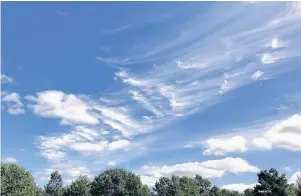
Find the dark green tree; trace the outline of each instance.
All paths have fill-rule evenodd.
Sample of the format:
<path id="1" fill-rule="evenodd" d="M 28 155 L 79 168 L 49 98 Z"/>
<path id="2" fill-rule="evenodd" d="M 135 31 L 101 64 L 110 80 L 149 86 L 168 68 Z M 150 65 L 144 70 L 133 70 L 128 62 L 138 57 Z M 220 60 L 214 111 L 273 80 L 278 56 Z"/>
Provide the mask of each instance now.
<path id="1" fill-rule="evenodd" d="M 199 189 L 197 185 L 195 180 L 191 178 L 187 177 L 182 177 L 179 179 L 181 194 L 179 195 L 184 196 L 199 196 Z"/>
<path id="2" fill-rule="evenodd" d="M 296 189 L 297 195 L 297 196 L 301 196 L 301 174 L 297 176 L 296 186 L 297 188 L 296 187 L 297 191 Z"/>
<path id="3" fill-rule="evenodd" d="M 26 196 L 35 195 L 37 190 L 36 187 L 33 176 L 27 171 L 22 167 L 17 165 L 18 164 L 6 163 L 1 163 L 1 195 L 4 196 Z"/>
<path id="4" fill-rule="evenodd" d="M 219 192 L 220 190 L 217 186 L 213 186 L 210 190 L 209 192 L 209 196 L 219 196 Z"/>
<path id="5" fill-rule="evenodd" d="M 163 177 L 160 178 L 155 184 L 154 189 L 153 189 L 155 194 L 153 195 L 162 196 L 199 196 L 199 189 L 195 180 L 191 178 L 187 177 L 180 177 L 172 175 L 171 178 Z"/>
<path id="6" fill-rule="evenodd" d="M 254 196 L 287 196 L 287 194 L 286 189 L 288 185 L 286 176 L 284 174 L 280 175 L 279 174 L 276 169 L 271 168 L 273 169 L 260 171 L 260 173 L 258 173 L 258 184 L 254 188 Z"/>
<path id="7" fill-rule="evenodd" d="M 178 177 L 174 176 L 172 176 L 171 179 L 166 177 L 161 177 L 155 184 L 153 189 L 155 194 L 153 195 L 162 196 L 170 196 L 174 195 L 179 194 L 180 190 L 179 184 L 179 180 Z"/>
<path id="8" fill-rule="evenodd" d="M 253 196 L 254 194 L 254 190 L 250 188 L 248 188 L 244 190 L 244 196 Z"/>
<path id="9" fill-rule="evenodd" d="M 218 192 L 218 196 L 243 196 L 243 194 L 236 191 L 229 190 L 225 189 L 220 189 Z"/>
<path id="10" fill-rule="evenodd" d="M 290 196 L 297 196 L 297 186 L 296 188 L 295 184 L 289 184 L 286 190 L 287 195 Z"/>
<path id="11" fill-rule="evenodd" d="M 205 178 L 201 177 L 203 176 L 197 175 L 196 174 L 195 180 L 198 187 L 200 196 L 207 196 L 209 194 L 211 187 L 211 182 Z"/>
<path id="12" fill-rule="evenodd" d="M 66 188 L 63 195 L 66 196 L 90 196 L 90 187 L 91 183 L 87 176 L 79 176 L 78 179 L 77 179 L 74 181 L 67 187 Z"/>
<path id="13" fill-rule="evenodd" d="M 36 192 L 35 196 L 47 196 L 46 192 L 40 187 L 37 186 L 36 188 Z"/>
<path id="14" fill-rule="evenodd" d="M 109 196 L 146 196 L 150 193 L 145 193 L 145 186 L 143 186 L 142 181 L 141 183 L 140 177 L 131 172 L 129 172 L 123 169 L 110 169 L 105 171 L 96 177 L 94 179 L 91 185 L 91 189 L 90 192 L 92 196 L 98 196 L 102 195 Z"/>
<path id="15" fill-rule="evenodd" d="M 62 196 L 64 191 L 63 188 L 63 183 L 62 178 L 58 171 L 54 171 L 56 172 L 51 173 L 50 179 L 48 183 L 45 187 L 45 192 L 50 196 Z"/>

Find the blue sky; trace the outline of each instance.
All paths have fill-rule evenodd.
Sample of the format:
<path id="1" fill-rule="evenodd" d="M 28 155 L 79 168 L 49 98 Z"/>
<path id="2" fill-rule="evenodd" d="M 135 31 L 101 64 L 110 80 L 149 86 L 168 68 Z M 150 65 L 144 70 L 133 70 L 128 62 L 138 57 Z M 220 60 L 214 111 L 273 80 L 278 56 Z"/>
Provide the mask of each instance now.
<path id="1" fill-rule="evenodd" d="M 46 183 L 50 172 L 56 169 L 62 173 L 66 184 L 71 182 L 81 173 L 91 177 L 110 167 L 124 167 L 140 174 L 143 182 L 151 186 L 159 177 L 175 174 L 188 176 L 203 175 L 219 186 L 237 190 L 256 184 L 256 174 L 259 170 L 274 167 L 288 176 L 291 181 L 300 170 L 301 110 L 301 80 L 300 53 L 301 39 L 298 33 L 301 29 L 301 4 L 296 2 L 239 2 L 235 3 L 203 2 L 136 2 L 128 3 L 106 2 L 30 2 L 4 2 L 2 6 L 2 60 L 1 64 L 2 132 L 2 160 L 21 164 L 31 171 L 40 185 Z"/>

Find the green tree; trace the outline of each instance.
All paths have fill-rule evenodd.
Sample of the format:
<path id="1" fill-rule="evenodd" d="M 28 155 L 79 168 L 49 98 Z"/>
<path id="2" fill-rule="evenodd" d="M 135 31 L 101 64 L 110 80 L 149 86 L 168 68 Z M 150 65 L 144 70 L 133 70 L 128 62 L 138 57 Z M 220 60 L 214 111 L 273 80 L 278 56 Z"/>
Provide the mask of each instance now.
<path id="1" fill-rule="evenodd" d="M 213 186 L 210 190 L 209 192 L 209 196 L 219 196 L 219 192 L 220 190 L 217 186 Z"/>
<path id="2" fill-rule="evenodd" d="M 153 189 L 155 194 L 153 195 L 162 196 L 170 196 L 174 195 L 179 194 L 180 190 L 178 177 L 174 176 L 172 176 L 171 179 L 167 178 L 168 177 L 163 177 L 159 178 L 159 179 L 155 184 Z"/>
<path id="3" fill-rule="evenodd" d="M 51 173 L 50 179 L 48 183 L 45 187 L 45 191 L 48 195 L 53 196 L 62 196 L 64 191 L 63 188 L 63 183 L 62 178 L 58 171 L 54 171 L 56 172 Z"/>
<path id="4" fill-rule="evenodd" d="M 90 181 L 87 176 L 79 176 L 79 178 L 74 181 L 68 186 L 64 192 L 63 196 L 90 196 L 90 185 L 91 185 Z"/>
<path id="5" fill-rule="evenodd" d="M 205 178 L 201 177 L 203 176 L 197 175 L 196 174 L 195 180 L 198 187 L 200 196 L 207 196 L 209 194 L 211 187 L 211 182 Z"/>
<path id="6" fill-rule="evenodd" d="M 195 180 L 191 178 L 187 177 L 181 177 L 179 180 L 180 184 L 181 196 L 198 196 L 199 194 L 199 189 L 197 185 Z"/>
<path id="7" fill-rule="evenodd" d="M 37 186 L 36 188 L 36 192 L 35 196 L 47 196 L 46 192 L 41 188 Z"/>
<path id="8" fill-rule="evenodd" d="M 131 172 L 129 172 L 123 169 L 110 169 L 105 171 L 96 177 L 94 179 L 91 185 L 91 190 L 90 192 L 92 196 L 98 196 L 102 195 L 109 196 L 145 196 L 145 186 L 143 186 L 142 181 L 141 183 L 140 177 Z"/>
<path id="9" fill-rule="evenodd" d="M 155 194 L 153 195 L 162 196 L 199 196 L 199 189 L 197 184 L 195 180 L 191 178 L 187 177 L 180 177 L 172 175 L 171 178 L 163 177 L 162 177 L 155 183 L 154 190 Z"/>
<path id="10" fill-rule="evenodd" d="M 18 166 L 17 164 L 5 163 L 1 163 L 1 194 L 4 196 L 28 196 L 35 195 L 36 193 L 36 186 L 35 184 L 34 179 L 31 174 L 22 167 Z"/>
<path id="11" fill-rule="evenodd" d="M 238 193 L 240 192 L 225 189 L 221 189 L 218 191 L 218 195 L 221 196 L 241 196 L 244 194 Z"/>
<path id="12" fill-rule="evenodd" d="M 244 196 L 253 196 L 254 194 L 254 190 L 250 188 L 248 188 L 244 190 Z"/>
<path id="13" fill-rule="evenodd" d="M 296 187 L 297 187 L 297 191 L 295 192 L 297 192 L 297 196 L 301 196 L 301 174 L 297 176 Z"/>
<path id="14" fill-rule="evenodd" d="M 293 184 L 289 184 L 286 190 L 287 195 L 290 196 L 297 196 L 297 187 Z"/>
<path id="15" fill-rule="evenodd" d="M 287 196 L 287 194 L 286 189 L 288 185 L 286 176 L 284 174 L 280 175 L 279 174 L 276 169 L 273 169 L 273 168 L 269 170 L 260 171 L 260 173 L 258 173 L 258 183 L 260 183 L 256 185 L 254 189 L 254 196 Z"/>

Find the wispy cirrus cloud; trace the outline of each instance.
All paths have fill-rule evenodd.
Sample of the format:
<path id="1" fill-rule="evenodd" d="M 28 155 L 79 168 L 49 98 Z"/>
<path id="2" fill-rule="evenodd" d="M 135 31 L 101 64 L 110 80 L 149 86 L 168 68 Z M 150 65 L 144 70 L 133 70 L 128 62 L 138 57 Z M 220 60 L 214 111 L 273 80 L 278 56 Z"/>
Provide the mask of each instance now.
<path id="1" fill-rule="evenodd" d="M 56 10 L 56 14 L 60 16 L 67 16 L 71 13 L 64 11 L 60 10 Z"/>
<path id="2" fill-rule="evenodd" d="M 164 55 L 164 51 L 169 50 L 172 55 L 153 66 L 141 70 L 125 69 L 121 65 L 121 70 L 116 73 L 116 79 L 120 79 L 124 86 L 120 91 L 103 93 L 102 98 L 116 101 L 113 106 L 94 99 L 83 100 L 81 96 L 55 91 L 49 91 L 41 92 L 30 98 L 30 106 L 36 114 L 46 117 L 53 117 L 61 119 L 62 124 L 71 122 L 108 125 L 112 130 L 117 130 L 127 137 L 155 130 L 175 120 L 210 106 L 222 100 L 224 94 L 259 79 L 263 71 L 267 77 L 294 68 L 289 66 L 283 66 L 284 62 L 290 58 L 298 57 L 297 48 L 301 43 L 301 39 L 295 36 L 288 36 L 294 31 L 301 28 L 297 22 L 300 18 L 295 3 L 277 3 L 271 4 L 263 3 L 248 5 L 238 3 L 231 6 L 221 7 L 217 6 L 208 11 L 205 15 L 198 16 L 183 24 L 179 24 L 174 28 L 186 28 L 186 35 L 161 43 L 159 49 L 150 45 L 152 55 L 137 54 L 140 58 L 129 57 L 129 62 L 133 64 L 138 63 L 142 64 L 149 62 L 148 56 L 156 55 L 159 59 Z M 264 64 L 261 59 L 269 53 L 277 56 L 278 52 L 284 55 L 272 63 Z M 206 21 L 205 18 L 211 18 L 210 23 L 199 25 L 196 21 Z M 224 17 L 216 17 L 220 11 L 224 12 Z M 256 17 L 251 17 L 255 11 L 261 13 Z M 121 107 L 130 109 L 124 112 Z M 229 19 L 235 19 L 234 22 L 229 23 Z M 70 110 L 74 116 L 69 117 Z M 220 27 L 219 31 L 213 30 Z M 180 59 L 176 62 L 173 58 Z M 225 27 L 221 24 L 229 24 Z"/>
<path id="3" fill-rule="evenodd" d="M 130 143 L 128 140 L 122 139 L 118 140 L 114 140 L 110 142 L 106 140 L 105 135 L 101 130 L 93 129 L 82 126 L 75 126 L 71 132 L 62 134 L 55 136 L 42 136 L 38 137 L 38 147 L 40 150 L 40 155 L 49 160 L 54 161 L 60 161 L 66 159 L 67 154 L 71 152 L 78 152 L 83 154 L 88 155 L 105 151 L 105 150 L 110 151 L 125 150 L 129 147 Z"/>
<path id="4" fill-rule="evenodd" d="M 154 131 L 189 115 L 223 101 L 226 95 L 239 88 L 265 78 L 276 77 L 280 74 L 300 68 L 294 64 L 289 64 L 290 60 L 301 58 L 299 51 L 301 43 L 301 38 L 293 33 L 301 30 L 298 2 L 278 3 L 260 3 L 256 4 L 230 3 L 225 6 L 210 7 L 206 13 L 192 17 L 187 21 L 175 25 L 167 31 L 162 31 L 161 36 L 152 37 L 147 41 L 142 43 L 141 50 L 137 52 L 130 49 L 126 50 L 127 57 L 97 57 L 99 61 L 109 64 L 113 64 L 119 69 L 115 74 L 115 82 L 120 84 L 121 88 L 105 92 L 100 95 L 80 95 L 70 94 L 59 91 L 44 91 L 28 97 L 30 107 L 35 114 L 43 117 L 59 119 L 62 124 L 71 126 L 72 130 L 57 136 L 40 136 L 39 146 L 42 155 L 49 159 L 61 159 L 75 151 L 83 154 L 92 153 L 104 153 L 123 145 L 122 149 L 127 149 L 128 144 L 138 135 Z M 208 154 L 225 154 L 235 152 L 245 152 L 247 147 L 243 139 L 239 138 L 239 146 L 230 146 L 232 138 L 224 140 L 218 137 L 207 145 Z M 85 132 L 75 133 L 77 125 L 88 126 L 92 129 L 102 129 L 110 134 L 95 135 Z M 230 170 L 226 169 L 212 170 L 215 176 L 219 176 Z M 120 33 L 128 28 L 112 29 L 111 33 Z M 215 143 L 223 141 L 229 147 L 224 149 Z M 151 181 L 156 174 L 143 175 Z M 159 176 L 164 176 L 160 168 L 155 168 Z M 196 163 L 197 168 L 201 164 L 199 171 L 203 171 L 203 163 Z M 279 138 L 275 136 L 273 140 L 273 147 Z M 202 174 L 209 176 L 206 168 Z M 174 166 L 165 166 L 170 169 Z M 254 12 L 258 14 L 254 18 Z M 258 133 L 255 137 L 261 137 Z M 223 13 L 222 18 L 219 13 Z M 136 69 L 139 65 L 140 69 Z"/>
<path id="5" fill-rule="evenodd" d="M 176 29 L 185 28 L 185 36 L 176 36 L 159 43 L 157 48 L 153 45 L 148 46 L 153 51 L 130 56 L 129 54 L 128 61 L 123 65 L 136 64 L 146 65 L 144 70 L 125 69 L 120 63 L 120 71 L 116 72 L 116 76 L 124 85 L 123 89 L 114 95 L 136 102 L 133 107 L 149 113 L 142 117 L 153 121 L 164 118 L 166 122 L 170 122 L 210 106 L 222 100 L 225 94 L 255 81 L 268 78 L 293 69 L 297 69 L 296 65 L 282 66 L 292 58 L 301 58 L 296 49 L 301 43 L 301 39 L 295 36 L 290 36 L 293 31 L 300 28 L 298 10 L 295 3 L 280 3 L 270 4 L 262 3 L 249 5 L 239 3 L 232 6 L 215 7 L 204 15 L 198 16 L 184 24 L 177 25 Z M 210 18 L 210 24 L 206 25 L 202 23 L 206 18 Z M 214 14 L 222 11 L 225 17 L 218 17 Z M 259 11 L 260 15 L 254 18 L 251 14 Z M 229 23 L 229 19 L 235 19 L 234 22 Z M 194 24 L 200 20 L 202 25 Z M 157 125 L 149 129 L 155 130 Z M 165 50 L 171 55 L 165 55 Z M 221 24 L 228 24 L 225 28 Z M 216 32 L 214 28 L 221 28 Z M 156 65 L 146 66 L 153 63 Z M 127 104 L 123 102 L 121 105 Z"/>
<path id="6" fill-rule="evenodd" d="M 124 31 L 132 27 L 133 26 L 128 24 L 126 25 L 120 26 L 115 28 L 103 30 L 102 33 L 105 34 L 113 34 Z"/>

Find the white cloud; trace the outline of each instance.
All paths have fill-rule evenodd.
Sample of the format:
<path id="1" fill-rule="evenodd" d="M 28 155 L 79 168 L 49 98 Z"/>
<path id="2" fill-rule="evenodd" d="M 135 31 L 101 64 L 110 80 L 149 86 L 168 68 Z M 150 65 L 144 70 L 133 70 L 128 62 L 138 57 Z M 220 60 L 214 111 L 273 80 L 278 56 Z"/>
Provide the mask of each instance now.
<path id="1" fill-rule="evenodd" d="M 218 156 L 228 154 L 226 153 L 239 152 L 243 152 L 247 151 L 247 143 L 244 137 L 240 136 L 233 136 L 235 137 L 227 138 L 212 138 L 207 140 L 205 146 L 206 144 L 206 148 L 204 152 L 202 153 L 205 155 L 214 155 Z"/>
<path id="2" fill-rule="evenodd" d="M 270 47 L 271 45 L 271 48 L 275 49 L 279 47 L 279 42 L 277 38 L 274 38 L 271 42 Z"/>
<path id="3" fill-rule="evenodd" d="M 182 62 L 180 61 L 176 61 L 177 66 L 178 68 L 187 69 L 196 68 L 196 65 Z"/>
<path id="4" fill-rule="evenodd" d="M 46 168 L 42 171 L 44 172 L 38 172 L 38 174 L 39 178 L 43 180 L 47 180 L 50 178 L 50 174 L 55 171 L 57 171 L 62 175 L 64 176 L 63 181 L 64 179 L 64 183 L 69 184 L 74 180 L 81 175 L 85 175 L 90 178 L 93 176 L 91 170 L 85 165 L 81 163 L 67 162 L 65 163 L 61 163 L 55 164 L 48 168 Z"/>
<path id="5" fill-rule="evenodd" d="M 94 106 L 95 111 L 99 111 L 97 116 L 103 123 L 108 125 L 113 129 L 120 131 L 123 135 L 127 137 L 141 133 L 147 132 L 148 131 L 150 127 L 145 123 L 137 121 L 131 114 L 119 107 L 108 107 L 97 105 L 98 106 Z"/>
<path id="6" fill-rule="evenodd" d="M 1 74 L 0 78 L 1 80 L 1 84 L 10 83 L 14 82 L 12 81 L 14 80 L 10 77 L 4 74 Z"/>
<path id="7" fill-rule="evenodd" d="M 53 90 L 50 90 L 37 93 L 36 97 L 32 96 L 27 96 L 27 99 L 32 102 L 29 106 L 30 106 L 35 114 L 45 117 L 60 118 L 64 122 L 78 123 L 93 124 L 97 124 L 99 121 L 95 116 L 90 113 L 90 106 L 77 96 L 73 94 L 66 94 L 60 91 Z"/>
<path id="8" fill-rule="evenodd" d="M 270 64 L 276 62 L 278 59 L 278 57 L 271 53 L 265 53 L 262 55 L 261 62 L 264 64 Z"/>
<path id="9" fill-rule="evenodd" d="M 300 144 L 301 138 L 301 117 L 298 113 L 284 120 L 277 123 L 270 129 L 265 133 L 265 137 L 271 142 L 279 147 L 287 149 L 294 151 L 301 151 L 301 142 Z"/>
<path id="10" fill-rule="evenodd" d="M 132 27 L 131 25 L 122 25 L 124 26 L 120 26 L 112 29 L 103 30 L 102 32 L 105 34 L 111 34 L 123 31 L 128 29 Z"/>
<path id="11" fill-rule="evenodd" d="M 63 93 L 63 101 L 59 95 L 54 98 L 57 102 L 43 100 L 42 94 L 34 97 L 32 106 L 36 106 L 36 112 L 46 117 L 55 117 L 64 122 L 103 126 L 110 131 L 119 131 L 126 137 L 155 130 L 171 122 L 222 101 L 224 97 L 220 93 L 228 92 L 253 82 L 250 76 L 260 70 L 269 76 L 277 76 L 286 71 L 289 66 L 284 66 L 284 60 L 290 60 L 293 54 L 299 58 L 300 38 L 297 36 L 290 36 L 299 31 L 301 26 L 294 20 L 287 16 L 286 8 L 290 4 L 282 3 L 262 4 L 248 6 L 237 4 L 226 7 L 217 5 L 201 16 L 197 15 L 184 23 L 180 23 L 173 27 L 171 32 L 162 31 L 161 39 L 150 39 L 151 41 L 140 42 L 139 50 L 132 51 L 130 48 L 125 52 L 128 59 L 120 58 L 97 58 L 102 62 L 118 64 L 123 64 L 135 63 L 145 65 L 142 69 L 136 69 L 136 66 L 128 66 L 125 72 L 121 67 L 121 71 L 115 74 L 123 82 L 108 91 L 102 92 L 101 97 L 111 102 L 100 104 L 97 95 L 90 95 L 95 99 L 88 103 L 80 96 Z M 276 52 L 265 46 L 276 35 L 283 40 L 289 40 L 290 45 Z M 75 141 L 81 143 L 89 143 L 93 137 L 93 145 L 105 140 L 90 136 L 83 141 Z M 182 64 L 175 65 L 174 59 L 181 59 Z M 262 59 L 264 63 L 275 62 L 263 66 L 258 57 Z M 64 146 L 58 150 L 64 152 L 69 147 Z M 185 36 L 178 34 L 185 28 Z M 225 77 L 225 72 L 230 72 L 232 76 Z M 225 27 L 220 28 L 220 24 L 226 23 Z M 252 13 L 259 13 L 254 19 Z M 229 19 L 236 21 L 228 24 Z M 40 93 L 49 94 L 47 90 Z M 121 107 L 126 107 L 127 111 L 122 110 Z M 222 11 L 223 17 L 218 16 Z M 134 95 L 130 91 L 139 93 Z M 56 95 L 63 92 L 56 91 Z M 143 116 L 150 116 L 145 120 Z M 82 107 L 74 107 L 78 104 Z M 272 23 L 277 20 L 277 24 Z M 206 35 L 203 39 L 202 35 Z"/>
<path id="12" fill-rule="evenodd" d="M 11 157 L 8 157 L 4 159 L 3 162 L 8 163 L 17 163 L 17 160 L 15 158 Z"/>
<path id="13" fill-rule="evenodd" d="M 258 70 L 257 72 L 256 70 L 256 72 L 252 74 L 251 79 L 256 80 L 257 80 L 265 73 L 263 72 Z"/>
<path id="14" fill-rule="evenodd" d="M 97 153 L 102 152 L 106 150 L 112 151 L 123 150 L 128 150 L 130 143 L 128 140 L 118 140 L 110 142 L 102 139 L 101 130 L 94 129 L 88 128 L 84 126 L 78 126 L 73 128 L 71 132 L 63 134 L 56 136 L 44 136 L 38 137 L 38 147 L 40 150 L 40 155 L 49 160 L 56 161 L 66 158 L 66 153 L 72 151 L 76 151 L 85 154 Z"/>
<path id="15" fill-rule="evenodd" d="M 246 189 L 250 188 L 254 188 L 256 185 L 256 183 L 252 184 L 230 184 L 221 186 L 221 188 L 230 190 L 235 191 L 241 192 L 241 193 Z"/>
<path id="16" fill-rule="evenodd" d="M 11 93 L 4 91 L 1 94 L 2 98 L 2 102 L 6 103 L 8 108 L 8 113 L 12 115 L 17 115 L 24 114 L 25 112 L 24 106 L 21 100 L 21 98 L 19 94 L 17 93 Z"/>
<path id="17" fill-rule="evenodd" d="M 109 161 L 107 165 L 112 167 L 116 166 L 116 162 L 112 161 Z"/>
<path id="18" fill-rule="evenodd" d="M 64 159 L 66 155 L 67 154 L 56 149 L 41 149 L 41 153 L 40 151 L 41 156 L 42 156 L 47 159 L 49 160 L 56 161 Z"/>
<path id="19" fill-rule="evenodd" d="M 87 142 L 83 143 L 77 143 L 71 144 L 70 148 L 72 149 L 83 153 L 88 152 L 100 152 L 104 150 L 108 143 L 107 141 L 100 141 L 102 142 L 95 143 L 91 143 Z"/>
<path id="20" fill-rule="evenodd" d="M 211 160 L 203 162 L 190 162 L 173 165 L 165 165 L 160 167 L 156 166 L 149 166 L 147 165 L 143 167 L 140 172 L 143 183 L 148 184 L 153 183 L 161 177 L 166 176 L 171 176 L 172 174 L 180 176 L 186 176 L 193 177 L 198 174 L 206 178 L 212 178 L 221 177 L 228 173 L 237 173 L 254 172 L 258 172 L 259 170 L 258 168 L 252 165 L 248 162 L 242 158 L 238 158 L 226 157 L 227 158 L 216 160 Z"/>
<path id="21" fill-rule="evenodd" d="M 272 144 L 268 139 L 261 137 L 263 138 L 256 138 L 252 140 L 253 145 L 254 145 L 259 148 L 264 149 L 268 149 L 268 150 L 272 149 Z"/>
<path id="22" fill-rule="evenodd" d="M 154 176 L 149 176 L 143 175 L 141 176 L 140 177 L 140 178 L 143 184 L 147 185 L 149 187 L 155 186 L 154 185 L 158 179 L 158 177 Z"/>
<path id="23" fill-rule="evenodd" d="M 108 147 L 109 147 L 109 150 L 114 151 L 120 149 L 127 150 L 129 145 L 130 145 L 130 142 L 127 140 L 117 140 L 119 141 L 114 141 L 110 143 Z"/>
<path id="24" fill-rule="evenodd" d="M 296 183 L 296 182 L 298 178 L 298 175 L 301 179 L 301 172 L 299 171 L 297 172 L 296 172 L 292 175 L 288 181 L 290 183 Z"/>
<path id="25" fill-rule="evenodd" d="M 60 10 L 56 10 L 56 13 L 60 16 L 68 16 L 69 14 L 69 12 L 64 11 Z"/>
<path id="26" fill-rule="evenodd" d="M 113 57 L 104 57 L 98 56 L 100 57 L 96 57 L 96 59 L 104 63 L 113 64 L 120 64 L 125 63 L 129 61 L 129 59 L 124 59 Z"/>
<path id="27" fill-rule="evenodd" d="M 236 83 L 232 81 L 224 80 L 224 82 L 221 86 L 220 89 L 220 93 L 223 93 L 228 91 L 236 87 Z"/>
<path id="28" fill-rule="evenodd" d="M 288 171 L 292 171 L 293 170 L 289 167 L 285 167 L 284 170 L 290 172 Z"/>

